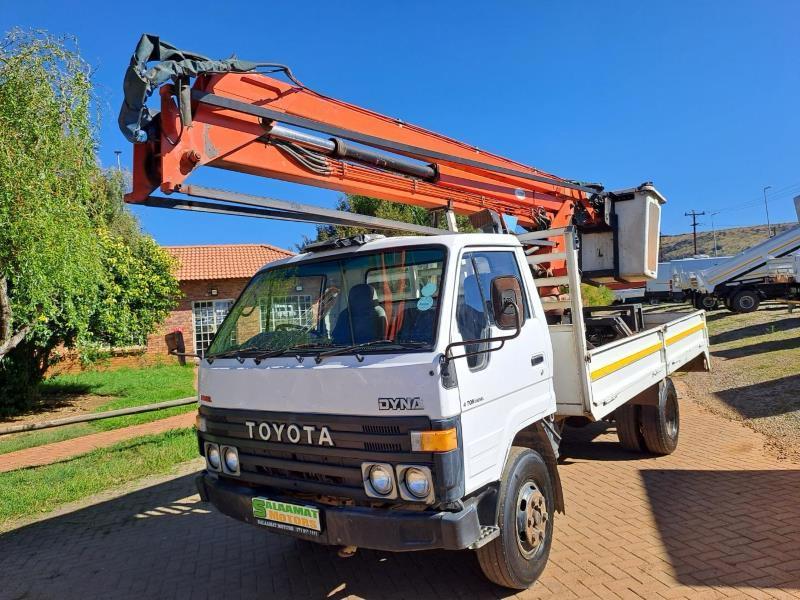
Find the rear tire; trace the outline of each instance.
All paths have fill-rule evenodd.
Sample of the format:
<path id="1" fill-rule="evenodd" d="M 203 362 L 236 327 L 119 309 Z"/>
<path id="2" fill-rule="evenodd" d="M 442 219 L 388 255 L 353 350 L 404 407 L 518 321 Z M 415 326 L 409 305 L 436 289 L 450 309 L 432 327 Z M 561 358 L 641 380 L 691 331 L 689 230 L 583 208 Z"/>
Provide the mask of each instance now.
<path id="1" fill-rule="evenodd" d="M 748 313 L 756 311 L 760 303 L 760 297 L 756 292 L 745 290 L 734 295 L 731 301 L 731 308 L 734 312 L 741 313 Z"/>
<path id="2" fill-rule="evenodd" d="M 669 455 L 677 448 L 680 424 L 678 399 L 676 390 L 670 378 L 666 378 L 659 384 L 658 405 L 641 405 L 641 433 L 647 450 L 653 454 L 660 455 Z"/>
<path id="3" fill-rule="evenodd" d="M 488 579 L 500 586 L 520 590 L 530 587 L 539 577 L 546 565 L 550 550 L 553 532 L 554 493 L 547 465 L 541 456 L 533 450 L 516 446 L 512 448 L 504 469 L 498 501 L 498 524 L 500 528 L 499 536 L 476 551 L 481 570 Z"/>
<path id="4" fill-rule="evenodd" d="M 633 452 L 643 452 L 645 447 L 644 440 L 641 432 L 640 421 L 640 406 L 629 403 L 625 403 L 616 409 L 614 413 L 618 439 L 622 447 Z"/>

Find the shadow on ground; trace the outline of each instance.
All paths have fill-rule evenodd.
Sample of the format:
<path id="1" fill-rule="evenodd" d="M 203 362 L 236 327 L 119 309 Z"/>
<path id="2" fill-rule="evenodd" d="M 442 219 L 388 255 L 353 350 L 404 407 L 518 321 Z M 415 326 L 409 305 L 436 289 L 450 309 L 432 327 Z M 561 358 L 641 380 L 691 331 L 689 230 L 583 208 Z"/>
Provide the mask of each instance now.
<path id="1" fill-rule="evenodd" d="M 604 421 L 599 421 L 580 427 L 565 427 L 562 433 L 562 441 L 559 450 L 560 464 L 567 465 L 578 460 L 585 461 L 616 461 L 639 460 L 650 458 L 650 455 L 625 450 L 617 441 L 615 424 Z M 609 433 L 613 434 L 609 439 L 597 439 Z"/>
<path id="2" fill-rule="evenodd" d="M 748 471 L 646 470 L 641 473 L 661 538 L 666 548 L 678 581 L 686 585 L 767 587 L 788 590 L 800 590 L 800 470 Z"/>
<path id="3" fill-rule="evenodd" d="M 734 348 L 718 350 L 711 351 L 712 356 L 730 359 L 783 350 L 794 349 L 800 347 L 800 334 L 798 336 L 786 339 L 772 340 L 765 341 Z"/>
<path id="4" fill-rule="evenodd" d="M 397 554 L 361 550 L 351 559 L 339 559 L 335 549 L 272 534 L 253 526 L 242 524 L 219 514 L 208 505 L 187 499 L 195 493 L 193 476 L 185 476 L 0 536 L 0 598 L 281 598 L 328 598 L 339 600 L 352 594 L 365 598 L 506 598 L 513 593 L 488 583 L 481 575 L 473 552 L 454 553 L 439 551 Z"/>
<path id="5" fill-rule="evenodd" d="M 778 302 L 771 302 L 767 303 L 762 303 L 758 310 L 759 312 L 763 311 L 768 312 L 787 311 L 787 316 L 796 316 L 794 315 L 788 315 L 788 308 L 786 304 Z M 715 311 L 706 311 L 706 321 L 714 321 L 732 316 L 736 314 L 726 309 L 716 309 Z"/>
<path id="6" fill-rule="evenodd" d="M 786 414 L 795 411 L 800 411 L 800 374 L 798 374 L 751 385 L 731 388 L 715 392 L 715 395 L 730 407 L 737 411 L 742 417 L 750 419 Z M 800 489 L 798 489 L 798 502 L 800 502 Z"/>
<path id="7" fill-rule="evenodd" d="M 800 336 L 800 318 L 787 318 L 771 322 L 753 324 L 713 335 L 709 336 L 709 340 L 712 345 L 720 344 L 745 338 L 777 333 L 797 329 Z"/>

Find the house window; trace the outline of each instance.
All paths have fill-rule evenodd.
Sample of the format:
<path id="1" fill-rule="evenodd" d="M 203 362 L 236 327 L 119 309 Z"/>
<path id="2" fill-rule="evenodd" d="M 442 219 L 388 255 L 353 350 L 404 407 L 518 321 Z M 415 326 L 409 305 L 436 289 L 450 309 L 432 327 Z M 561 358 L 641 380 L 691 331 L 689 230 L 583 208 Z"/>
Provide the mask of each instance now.
<path id="1" fill-rule="evenodd" d="M 270 322 L 272 330 L 276 329 L 279 325 L 288 324 L 306 328 L 313 328 L 312 296 L 305 294 L 295 294 L 283 296 L 276 296 L 270 299 L 272 305 L 268 307 L 266 302 L 260 303 L 261 323 L 261 331 L 270 331 Z"/>
<path id="2" fill-rule="evenodd" d="M 218 328 L 221 324 L 233 304 L 234 300 L 214 300 L 212 301 L 199 301 L 193 302 L 194 338 L 195 351 L 201 354 L 205 352 Z"/>

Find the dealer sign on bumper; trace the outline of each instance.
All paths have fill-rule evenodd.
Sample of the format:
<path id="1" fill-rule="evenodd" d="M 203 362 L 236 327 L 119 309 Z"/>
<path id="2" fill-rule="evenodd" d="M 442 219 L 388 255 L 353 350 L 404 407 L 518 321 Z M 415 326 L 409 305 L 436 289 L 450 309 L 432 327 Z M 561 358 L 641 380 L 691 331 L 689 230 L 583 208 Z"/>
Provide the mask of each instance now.
<path id="1" fill-rule="evenodd" d="M 299 505 L 271 500 L 263 497 L 252 497 L 252 504 L 253 515 L 261 526 L 262 525 L 309 535 L 318 535 L 321 530 L 320 517 L 320 510 L 314 507 Z"/>

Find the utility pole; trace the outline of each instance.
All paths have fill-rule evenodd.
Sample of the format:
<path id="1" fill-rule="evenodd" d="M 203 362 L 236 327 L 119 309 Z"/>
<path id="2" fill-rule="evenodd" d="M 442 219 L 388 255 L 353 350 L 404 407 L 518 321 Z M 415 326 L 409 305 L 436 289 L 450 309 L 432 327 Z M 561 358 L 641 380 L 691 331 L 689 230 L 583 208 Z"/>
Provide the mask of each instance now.
<path id="1" fill-rule="evenodd" d="M 694 251 L 694 255 L 697 255 L 697 226 L 701 223 L 698 223 L 696 217 L 707 214 L 704 212 L 697 212 L 693 210 L 689 212 L 685 212 L 685 216 L 692 216 L 693 239 Z"/>
<path id="2" fill-rule="evenodd" d="M 709 214 L 711 219 L 712 233 L 713 237 L 714 253 L 715 258 L 718 254 L 717 249 L 717 243 L 716 232 L 714 224 L 714 216 L 720 213 L 722 211 L 716 211 Z"/>
<path id="3" fill-rule="evenodd" d="M 118 171 L 121 171 L 121 161 L 120 157 L 121 155 L 121 151 L 119 150 L 115 150 L 114 153 L 116 156 Z"/>
<path id="4" fill-rule="evenodd" d="M 765 186 L 763 189 L 763 193 L 764 197 L 765 207 L 767 223 L 768 233 L 768 237 L 772 237 L 772 233 L 769 216 L 767 198 L 767 190 L 773 186 Z"/>

